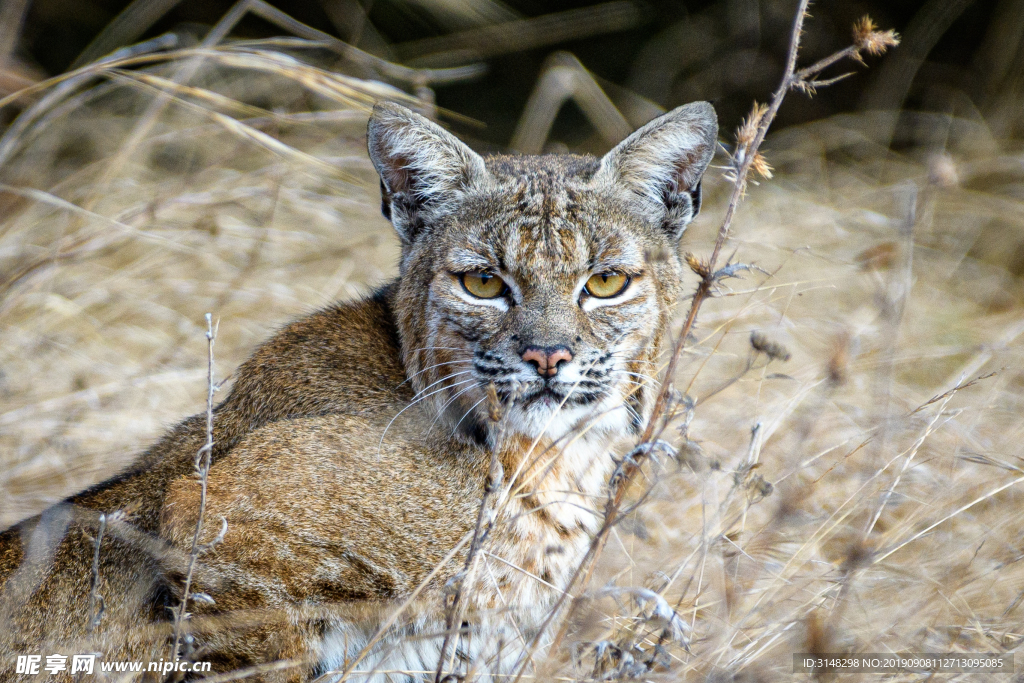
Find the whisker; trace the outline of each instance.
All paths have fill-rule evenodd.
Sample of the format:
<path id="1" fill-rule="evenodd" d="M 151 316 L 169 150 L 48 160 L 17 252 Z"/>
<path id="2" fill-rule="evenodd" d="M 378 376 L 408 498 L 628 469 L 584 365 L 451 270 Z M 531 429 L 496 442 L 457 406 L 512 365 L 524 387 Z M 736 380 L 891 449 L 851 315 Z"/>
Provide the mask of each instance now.
<path id="1" fill-rule="evenodd" d="M 647 384 L 656 385 L 659 383 L 655 379 L 649 376 L 641 374 L 635 373 L 621 373 L 642 381 L 636 382 L 639 384 Z"/>
<path id="2" fill-rule="evenodd" d="M 422 401 L 434 395 L 443 391 L 448 388 L 453 388 L 471 382 L 478 381 L 474 379 L 470 379 L 459 382 L 443 387 L 417 399 L 412 400 L 409 404 L 395 415 L 387 425 L 378 444 L 378 459 L 380 456 L 380 451 L 382 444 L 387 432 L 396 419 L 407 410 Z"/>
<path id="3" fill-rule="evenodd" d="M 638 363 L 652 365 L 658 365 L 656 362 L 648 360 L 636 358 L 629 358 L 618 356 L 612 353 L 612 357 L 619 361 L 623 363 Z"/>
<path id="4" fill-rule="evenodd" d="M 440 366 L 452 364 L 471 364 L 473 360 L 467 359 L 461 360 L 448 361 L 431 365 L 425 368 L 424 368 L 410 376 L 398 386 L 401 386 L 410 381 L 417 376 L 429 370 Z"/>
<path id="5" fill-rule="evenodd" d="M 597 501 L 605 501 L 607 497 L 603 494 L 590 494 L 572 489 L 566 489 L 550 488 L 545 490 L 545 493 L 570 495 L 575 497 Z M 556 504 L 566 502 L 559 500 L 550 501 L 539 506 L 518 514 L 515 518 L 529 514 L 533 511 L 537 510 L 552 504 Z M 535 495 L 531 492 L 522 492 L 515 495 L 517 499 L 526 498 Z"/>
<path id="6" fill-rule="evenodd" d="M 526 517 L 546 508 L 561 505 L 569 506 L 599 517 L 603 514 L 598 509 L 587 507 L 586 505 L 566 499 L 567 500 L 555 500 L 547 502 L 519 513 L 505 520 L 506 524 L 515 521 L 520 518 Z M 577 496 L 583 498 L 590 498 L 595 501 L 604 500 L 605 496 L 586 496 L 575 491 L 567 490 L 563 491 L 555 490 L 546 490 L 545 493 L 559 493 Z M 531 492 L 516 494 L 516 498 L 521 499 L 534 495 Z"/>
<path id="7" fill-rule="evenodd" d="M 641 417 L 634 408 L 627 403 L 628 402 L 623 401 L 622 406 L 626 409 L 633 419 L 635 419 L 636 423 L 642 426 L 643 425 L 643 421 Z"/>
<path id="8" fill-rule="evenodd" d="M 621 374 L 632 376 L 646 380 L 656 384 L 659 381 L 650 376 L 645 374 L 628 371 L 621 370 L 617 369 L 612 369 L 611 372 Z"/>
<path id="9" fill-rule="evenodd" d="M 472 373 L 474 370 L 468 370 L 460 372 L 449 374 L 434 382 L 418 392 L 413 398 L 415 398 L 432 387 L 450 378 Z"/>
<path id="10" fill-rule="evenodd" d="M 428 433 L 443 415 L 448 406 L 452 404 L 457 398 L 467 392 L 472 390 L 475 386 L 470 386 L 461 390 L 450 399 L 440 408 L 436 417 L 427 430 Z"/>
<path id="11" fill-rule="evenodd" d="M 482 402 L 487 399 L 486 395 L 478 401 L 472 406 L 470 407 L 459 421 L 454 427 L 452 433 L 453 437 L 456 433 L 458 428 L 462 421 Z"/>

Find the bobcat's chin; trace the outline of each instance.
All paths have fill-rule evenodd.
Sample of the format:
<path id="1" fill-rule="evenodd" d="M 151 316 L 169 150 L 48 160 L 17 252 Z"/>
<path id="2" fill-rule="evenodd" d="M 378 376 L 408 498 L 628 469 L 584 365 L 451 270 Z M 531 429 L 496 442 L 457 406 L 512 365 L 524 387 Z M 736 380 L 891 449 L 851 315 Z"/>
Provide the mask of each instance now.
<path id="1" fill-rule="evenodd" d="M 596 391 L 580 392 L 577 383 L 556 381 L 517 384 L 513 391 L 499 391 L 498 395 L 504 405 L 502 429 L 509 436 L 526 437 L 530 439 L 545 438 L 566 443 L 573 441 L 598 438 L 605 441 L 636 433 L 640 418 L 636 410 L 628 405 L 624 397 L 636 388 L 609 386 Z M 477 423 L 488 420 L 482 404 L 475 409 Z"/>
<path id="2" fill-rule="evenodd" d="M 590 439 L 597 437 L 603 440 L 629 435 L 633 429 L 634 419 L 620 397 L 610 395 L 585 405 L 573 404 L 554 392 L 545 391 L 538 395 L 515 403 L 508 411 L 508 430 L 532 438 L 544 437 L 554 440 Z"/>

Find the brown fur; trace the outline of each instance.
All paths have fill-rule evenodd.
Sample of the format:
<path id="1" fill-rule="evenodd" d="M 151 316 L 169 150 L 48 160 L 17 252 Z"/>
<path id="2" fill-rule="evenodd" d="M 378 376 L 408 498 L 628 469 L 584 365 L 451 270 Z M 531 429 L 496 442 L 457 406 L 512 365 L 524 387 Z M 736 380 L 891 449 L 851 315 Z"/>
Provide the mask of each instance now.
<path id="1" fill-rule="evenodd" d="M 275 420 L 333 413 L 377 414 L 411 397 L 397 354 L 398 341 L 388 302 L 392 289 L 385 288 L 372 299 L 327 309 L 284 328 L 239 368 L 230 395 L 216 409 L 214 462 L 221 460 L 246 433 Z M 97 511 L 129 510 L 125 520 L 135 529 L 151 534 L 159 532 L 159 517 L 170 482 L 192 472 L 195 455 L 205 442 L 205 415 L 199 414 L 181 422 L 120 475 L 69 500 L 71 521 L 66 534 L 47 558 L 44 538 L 37 543 L 44 558 L 22 566 L 29 538 L 46 516 L 33 518 L 0 534 L 0 611 L 0 661 L 7 662 L 17 654 L 36 652 L 40 643 L 64 644 L 84 638 L 92 579 L 93 537 L 98 528 Z M 150 619 L 167 619 L 160 564 L 152 555 L 163 556 L 161 544 L 132 542 L 132 531 L 114 522 L 103 540 L 100 571 L 106 603 L 101 632 L 113 634 L 110 643 L 116 646 L 117 634 L 136 630 L 143 614 Z M 111 660 L 127 656 L 139 643 L 125 643 L 109 652 Z M 365 359 L 371 355 L 379 359 L 369 368 Z M 0 670 L 0 681 L 8 672 L 6 666 Z"/>
<path id="2" fill-rule="evenodd" d="M 614 465 L 608 454 L 617 439 L 636 433 L 650 408 L 649 374 L 684 271 L 677 240 L 699 207 L 699 180 L 714 148 L 716 126 L 709 104 L 680 108 L 637 132 L 602 160 L 574 156 L 481 158 L 433 123 L 395 105 L 378 105 L 369 128 L 370 155 L 381 175 L 385 211 L 403 242 L 400 279 L 369 299 L 324 310 L 284 328 L 240 367 L 229 397 L 217 409 L 203 542 L 211 541 L 225 519 L 224 540 L 201 558 L 192 590 L 210 597 L 190 602 L 189 657 L 212 661 L 222 670 L 287 657 L 304 662 L 283 675 L 300 679 L 348 661 L 397 601 L 408 597 L 461 541 L 463 545 L 431 580 L 401 629 L 382 641 L 367 663 L 419 670 L 436 666 L 445 587 L 463 564 L 494 449 L 504 470 L 480 571 L 465 588 L 474 637 L 459 659 L 490 658 L 487 666 L 504 670 L 503 643 L 526 638 L 566 583 L 597 525 L 595 504 Z M 125 472 L 0 536 L 1 610 L 0 661 L 47 647 L 102 652 L 107 660 L 168 657 L 169 608 L 178 604 L 199 507 L 200 484 L 190 473 L 205 437 L 205 419 L 196 415 L 177 426 Z M 89 633 L 87 609 L 98 513 L 115 511 L 101 547 L 100 576 L 107 607 L 95 632 Z M 499 298 L 483 301 L 462 289 L 460 272 L 491 271 L 509 285 Z M 525 360 L 524 348 L 564 348 L 572 359 L 555 376 L 539 376 Z M 610 270 L 631 276 L 620 298 L 600 299 L 583 287 L 589 276 Z M 503 403 L 501 427 L 488 420 L 483 397 L 490 383 Z"/>

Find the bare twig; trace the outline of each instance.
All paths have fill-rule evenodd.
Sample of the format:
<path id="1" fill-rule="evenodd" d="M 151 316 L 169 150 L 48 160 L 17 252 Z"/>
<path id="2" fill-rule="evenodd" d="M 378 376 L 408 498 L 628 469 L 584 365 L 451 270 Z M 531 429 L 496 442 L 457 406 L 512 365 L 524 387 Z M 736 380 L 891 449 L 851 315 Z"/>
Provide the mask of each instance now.
<path id="1" fill-rule="evenodd" d="M 241 13 L 250 12 L 282 29 L 304 38 L 323 42 L 326 47 L 351 63 L 373 70 L 382 76 L 398 82 L 414 85 L 424 84 L 443 84 L 459 82 L 474 78 L 483 74 L 486 66 L 478 62 L 447 68 L 414 68 L 392 63 L 372 55 L 298 21 L 263 0 L 242 0 L 238 5 Z"/>
<path id="2" fill-rule="evenodd" d="M 106 527 L 107 517 L 105 513 L 100 513 L 99 518 L 99 527 L 96 538 L 92 569 L 92 583 L 89 602 L 89 621 L 86 628 L 86 633 L 91 633 L 99 624 L 105 608 L 104 597 L 99 593 L 100 573 L 99 563 L 101 546 Z"/>
<path id="3" fill-rule="evenodd" d="M 178 43 L 178 37 L 172 34 L 164 34 L 139 44 L 120 49 L 96 63 L 42 82 L 0 100 L 0 108 L 24 96 L 30 95 L 46 87 L 54 86 L 52 90 L 20 114 L 0 138 L 0 164 L 6 164 L 20 145 L 24 143 L 25 133 L 46 114 L 52 110 L 73 92 L 96 77 L 107 66 L 122 65 L 144 55 L 154 52 L 160 52 L 174 48 Z"/>
<path id="4" fill-rule="evenodd" d="M 745 193 L 747 179 L 751 170 L 770 169 L 759 154 L 758 150 L 786 95 L 792 89 L 809 90 L 824 85 L 825 81 L 813 82 L 814 77 L 824 69 L 846 57 L 860 59 L 862 50 L 877 55 L 899 42 L 895 32 L 878 32 L 868 18 L 862 19 L 854 28 L 854 45 L 805 69 L 797 71 L 796 67 L 803 27 L 810 0 L 800 0 L 793 26 L 784 75 L 767 108 L 755 105 L 755 111 L 741 131 L 736 149 L 732 156 L 731 177 L 733 188 L 710 258 L 705 261 L 692 256 L 687 257 L 688 264 L 700 279 L 685 320 L 678 334 L 665 373 L 666 380 L 656 398 L 652 412 L 640 440 L 642 445 L 658 438 L 668 424 L 663 418 L 674 394 L 671 381 L 702 304 L 713 295 L 718 280 L 735 274 L 736 264 L 728 264 L 718 269 L 717 264 L 727 239 L 736 210 Z M 548 628 L 570 594 L 582 595 L 591 579 L 596 560 L 601 554 L 613 527 L 621 518 L 621 511 L 626 495 L 641 469 L 648 453 L 641 451 L 634 457 L 624 460 L 605 509 L 603 523 L 586 554 L 530 643 L 528 653 L 519 669 L 515 680 L 522 678 L 527 666 Z M 571 620 L 567 615 L 550 647 L 556 649 L 568 630 Z M 573 608 L 580 603 L 574 597 Z"/>
<path id="5" fill-rule="evenodd" d="M 222 530 L 214 540 L 201 546 L 200 541 L 207 498 L 208 476 L 210 468 L 214 443 L 213 438 L 213 397 L 216 387 L 213 379 L 214 363 L 214 344 L 216 333 L 212 321 L 212 315 L 208 312 L 205 317 L 207 324 L 206 338 L 208 342 L 207 405 L 207 417 L 206 442 L 197 453 L 194 461 L 195 473 L 199 478 L 201 486 L 200 507 L 192 542 L 181 602 L 175 615 L 172 656 L 176 661 L 179 657 L 179 646 L 182 622 L 185 618 L 194 571 L 199 556 L 214 545 L 223 535 L 226 530 L 226 520 L 223 520 Z"/>
<path id="6" fill-rule="evenodd" d="M 928 534 L 937 527 L 978 504 L 987 500 L 999 493 L 1019 483 L 1024 482 L 1024 476 L 1013 479 L 1009 482 L 995 488 L 967 503 L 937 521 L 911 536 L 907 539 L 879 552 L 880 553 L 871 559 L 871 564 L 876 565 L 907 545 Z"/>
<path id="7" fill-rule="evenodd" d="M 88 44 L 71 65 L 70 69 L 77 69 L 101 58 L 117 49 L 136 41 L 157 22 L 177 6 L 182 0 L 134 0 L 100 31 L 98 35 Z"/>
<path id="8" fill-rule="evenodd" d="M 896 426 L 894 421 L 891 406 L 893 387 L 896 377 L 896 356 L 906 308 L 911 294 L 913 277 L 914 228 L 917 222 L 918 188 L 914 183 L 907 182 L 897 187 L 896 198 L 902 205 L 904 217 L 898 223 L 902 267 L 893 270 L 880 287 L 877 295 L 881 336 L 880 361 L 876 369 L 874 380 L 875 403 L 875 420 L 879 426 L 879 438 L 874 441 L 873 448 L 876 457 L 880 457 L 887 451 Z"/>
<path id="9" fill-rule="evenodd" d="M 592 123 L 608 142 L 616 144 L 630 134 L 632 128 L 594 77 L 574 55 L 563 51 L 554 54 L 546 60 L 545 67 L 528 100 L 509 145 L 511 149 L 527 153 L 540 154 L 557 115 L 566 101 L 571 99 L 585 112 Z"/>
<path id="10" fill-rule="evenodd" d="M 445 666 L 445 660 L 450 648 L 453 635 L 460 632 L 467 601 L 465 592 L 472 587 L 478 565 L 477 558 L 481 547 L 491 527 L 494 516 L 488 504 L 491 496 L 502 487 L 504 472 L 498 456 L 502 443 L 503 424 L 502 405 L 497 393 L 496 387 L 492 381 L 487 388 L 488 417 L 495 427 L 495 431 L 488 474 L 484 487 L 479 511 L 461 578 L 455 577 L 456 585 L 446 618 L 446 628 L 435 675 L 435 683 L 440 683 Z M 449 671 L 453 668 L 456 648 L 452 647 L 447 667 Z"/>
<path id="11" fill-rule="evenodd" d="M 877 507 L 867 523 L 863 535 L 865 542 L 872 532 L 894 492 L 927 438 L 935 429 L 938 422 L 945 412 L 946 407 L 957 391 L 953 390 L 947 393 L 938 410 L 926 428 L 916 441 L 904 458 L 902 466 L 881 496 Z"/>
<path id="12" fill-rule="evenodd" d="M 982 381 L 990 378 L 996 376 L 999 372 L 992 372 L 979 376 L 971 380 L 962 379 L 958 384 L 948 391 L 934 397 L 919 406 L 907 415 L 912 415 L 937 402 L 942 401 L 948 397 L 963 389 L 969 388 Z"/>
<path id="13" fill-rule="evenodd" d="M 635 27 L 643 19 L 640 5 L 630 1 L 614 0 L 607 3 L 534 17 L 487 25 L 448 35 L 426 38 L 399 44 L 393 49 L 404 63 L 412 60 L 444 56 L 458 60 L 467 58 L 482 59 L 513 52 L 519 52 L 604 33 L 623 31 Z"/>

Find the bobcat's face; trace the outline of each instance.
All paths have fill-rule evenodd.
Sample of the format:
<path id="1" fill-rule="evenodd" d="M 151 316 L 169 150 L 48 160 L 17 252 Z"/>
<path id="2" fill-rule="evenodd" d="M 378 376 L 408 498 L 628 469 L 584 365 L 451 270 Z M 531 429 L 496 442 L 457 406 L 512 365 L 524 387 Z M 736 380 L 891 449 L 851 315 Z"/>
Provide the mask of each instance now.
<path id="1" fill-rule="evenodd" d="M 398 318 L 406 369 L 419 398 L 429 402 L 449 429 L 484 442 L 488 434 L 486 389 L 492 382 L 509 410 L 506 428 L 524 436 L 560 438 L 572 432 L 638 432 L 650 407 L 661 337 L 680 286 L 683 269 L 677 239 L 699 207 L 699 178 L 712 153 L 717 128 L 709 105 L 691 105 L 650 123 L 602 159 L 566 155 L 481 158 L 434 124 L 394 105 L 379 105 L 370 126 L 370 152 L 381 174 L 385 211 L 403 239 Z"/>
<path id="2" fill-rule="evenodd" d="M 648 230 L 628 211 L 628 203 L 613 190 L 590 182 L 598 160 L 567 157 L 489 159 L 490 187 L 465 197 L 456 210 L 433 225 L 430 236 L 413 244 L 407 256 L 402 292 L 412 302 L 406 358 L 410 373 L 421 372 L 417 389 L 452 387 L 435 395 L 464 426 L 475 429 L 480 421 L 466 412 L 483 398 L 486 385 L 492 381 L 507 404 L 512 397 L 509 427 L 532 437 L 544 432 L 557 438 L 589 416 L 602 428 L 638 427 L 654 371 L 657 342 L 681 274 L 674 247 L 667 257 L 669 242 Z"/>

